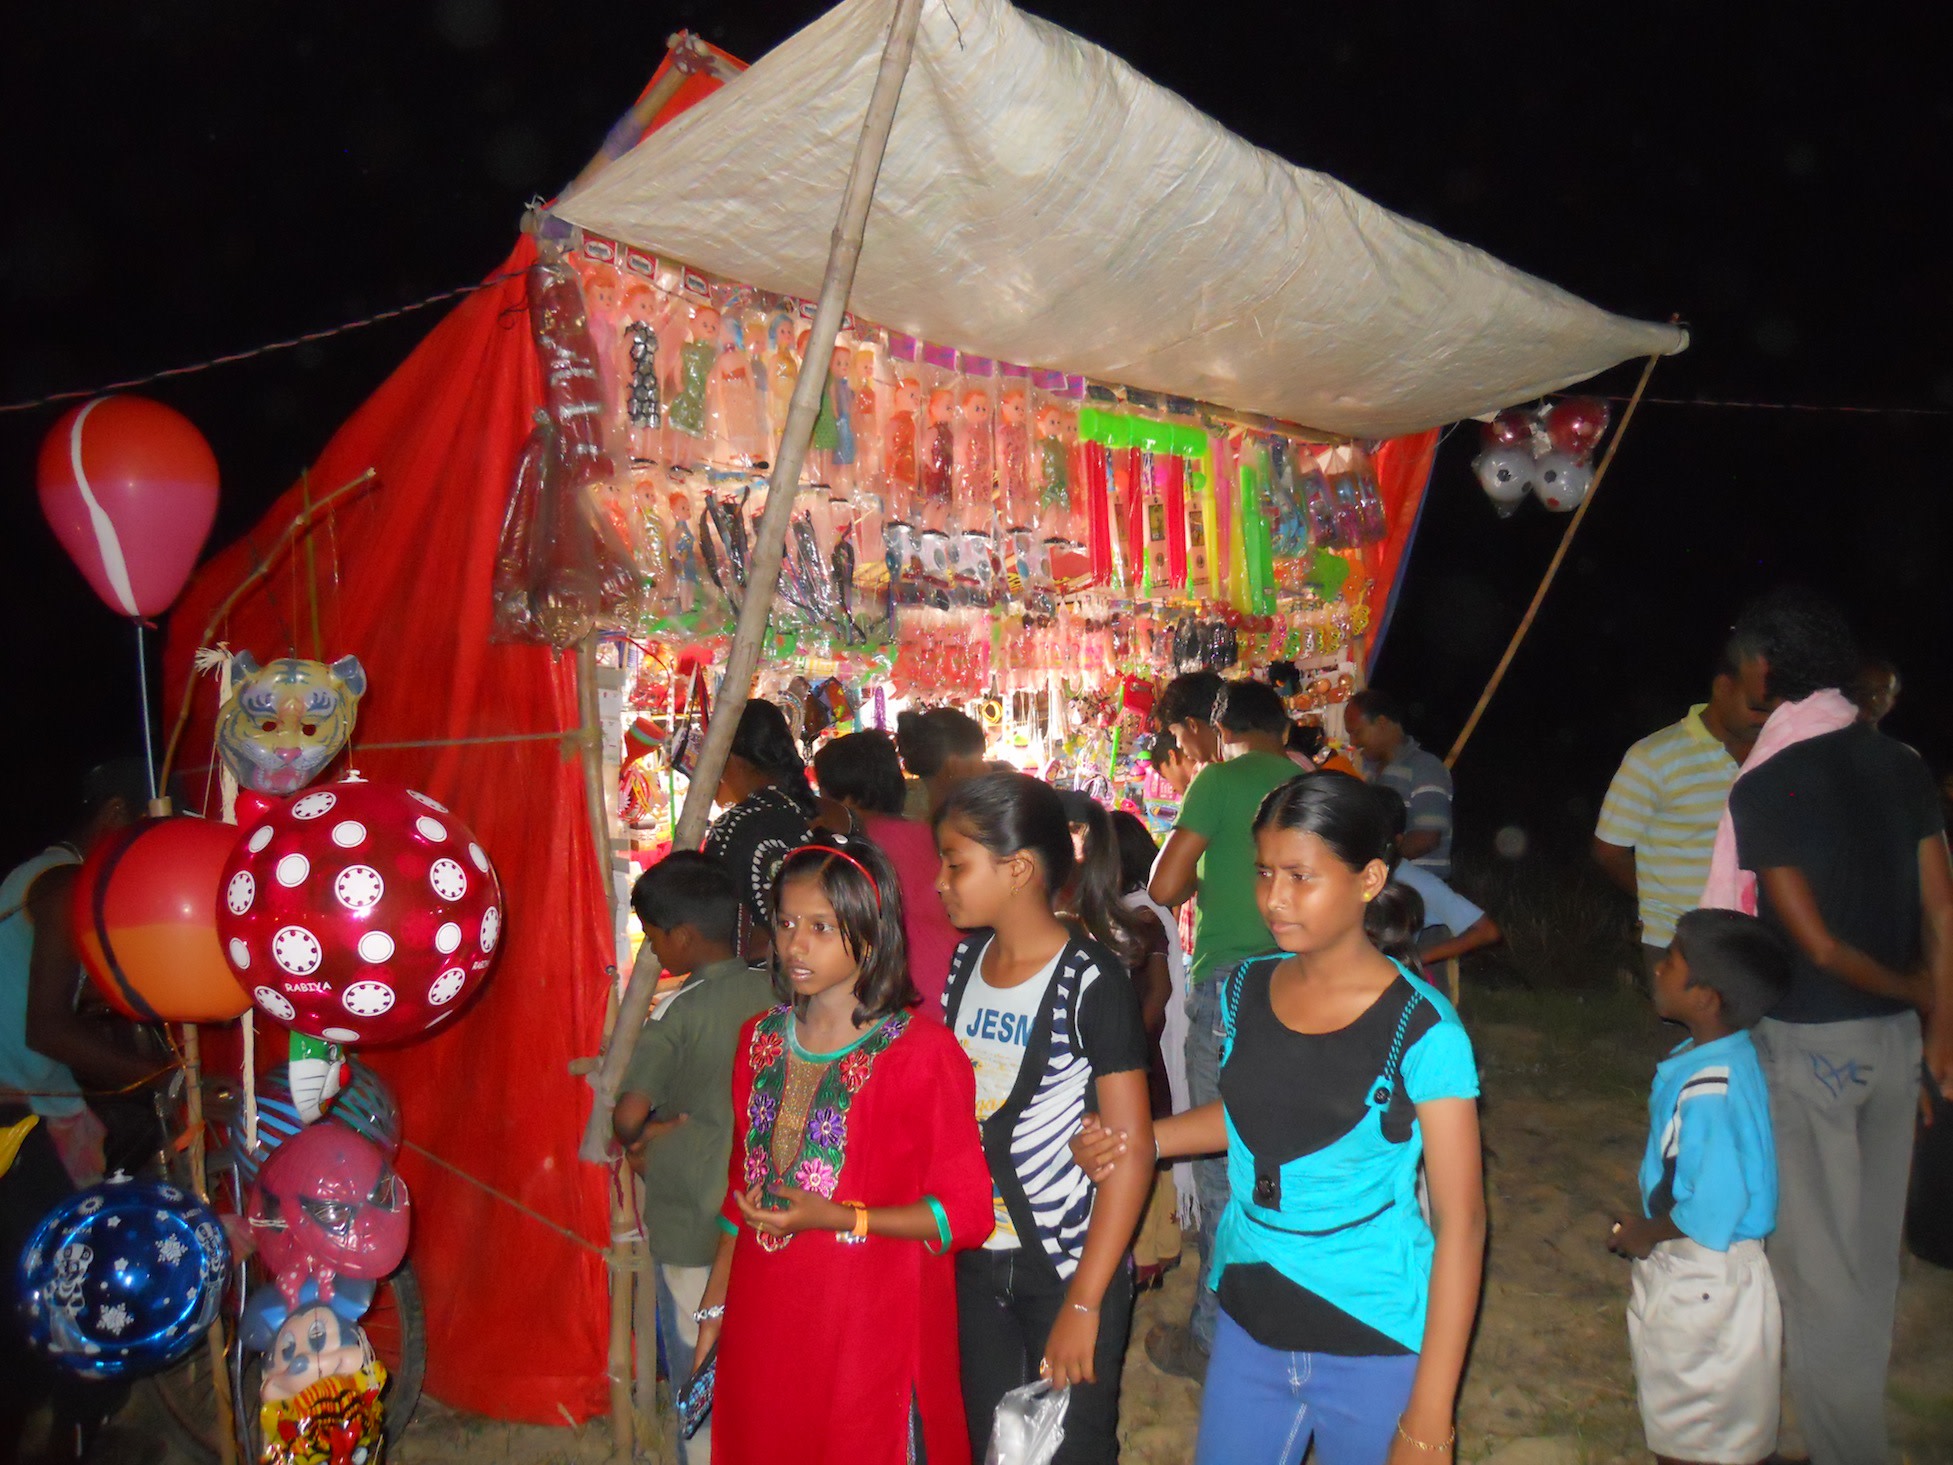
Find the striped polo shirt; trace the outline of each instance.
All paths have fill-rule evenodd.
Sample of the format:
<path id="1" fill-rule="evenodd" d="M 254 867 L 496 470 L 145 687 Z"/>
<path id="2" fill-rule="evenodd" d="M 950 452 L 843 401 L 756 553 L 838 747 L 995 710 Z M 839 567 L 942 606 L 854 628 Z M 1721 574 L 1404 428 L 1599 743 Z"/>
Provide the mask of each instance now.
<path id="1" fill-rule="evenodd" d="M 1707 880 L 1716 828 L 1740 766 L 1702 720 L 1707 704 L 1698 704 L 1679 721 L 1633 744 L 1608 789 L 1596 831 L 1598 840 L 1633 850 L 1644 942 L 1665 946 L 1671 941 L 1678 916 L 1698 905 Z"/>

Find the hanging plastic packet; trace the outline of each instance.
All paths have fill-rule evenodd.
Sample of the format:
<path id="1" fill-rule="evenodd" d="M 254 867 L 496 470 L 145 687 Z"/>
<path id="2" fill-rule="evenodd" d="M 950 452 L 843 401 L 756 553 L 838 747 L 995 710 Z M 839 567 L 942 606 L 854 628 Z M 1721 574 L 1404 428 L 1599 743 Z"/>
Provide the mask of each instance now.
<path id="1" fill-rule="evenodd" d="M 665 311 L 660 294 L 648 283 L 632 282 L 623 299 L 619 332 L 624 345 L 624 387 L 619 439 L 634 459 L 651 459 L 663 456 L 664 405 L 659 379 L 659 356 Z"/>
<path id="2" fill-rule="evenodd" d="M 923 344 L 920 354 L 920 378 L 924 395 L 919 444 L 918 493 L 924 527 L 935 531 L 948 529 L 954 500 L 958 413 L 955 353 L 951 348 Z"/>
<path id="3" fill-rule="evenodd" d="M 712 461 L 721 466 L 748 468 L 766 457 L 766 434 L 762 402 L 745 346 L 743 325 L 744 301 L 731 297 L 719 309 L 719 323 L 716 338 L 717 356 L 708 379 L 706 395 L 706 424 Z"/>
<path id="4" fill-rule="evenodd" d="M 999 366 L 999 391 L 995 430 L 995 460 L 1003 527 L 1010 532 L 1035 529 L 1037 519 L 1037 501 L 1033 494 L 1031 476 L 1031 422 L 1028 372 L 1022 367 L 1004 363 Z"/>
<path id="5" fill-rule="evenodd" d="M 860 336 L 852 351 L 849 369 L 850 393 L 849 415 L 854 443 L 854 485 L 857 492 L 884 499 L 887 491 L 884 470 L 884 402 L 891 388 L 882 366 L 882 350 L 875 338 Z"/>
<path id="6" fill-rule="evenodd" d="M 954 434 L 954 496 L 961 529 L 988 531 L 995 515 L 995 365 L 990 359 L 961 352 L 959 359 L 960 376 L 955 388 L 958 408 Z"/>
<path id="7" fill-rule="evenodd" d="M 1374 460 L 1366 450 L 1354 449 L 1354 470 L 1359 521 L 1361 526 L 1361 542 L 1366 545 L 1380 543 L 1388 537 L 1388 524 Z"/>
<path id="8" fill-rule="evenodd" d="M 1298 464 L 1297 491 L 1303 504 L 1308 538 L 1312 546 L 1324 549 L 1335 548 L 1338 543 L 1338 533 L 1331 492 L 1317 457 L 1313 452 L 1307 452 Z"/>
<path id="9" fill-rule="evenodd" d="M 984 1465 L 1050 1465 L 1065 1437 L 1064 1423 L 1069 1401 L 1067 1390 L 1054 1390 L 1047 1381 L 1040 1380 L 1007 1392 L 997 1406 Z"/>
<path id="10" fill-rule="evenodd" d="M 1306 553 L 1308 542 L 1306 511 L 1298 489 L 1296 466 L 1296 446 L 1286 438 L 1277 436 L 1269 438 L 1270 470 L 1268 506 L 1274 520 L 1271 538 L 1273 555 L 1278 559 L 1289 559 Z"/>
<path id="11" fill-rule="evenodd" d="M 767 315 L 762 351 L 765 383 L 765 403 L 771 444 L 776 445 L 783 440 L 787 413 L 799 366 L 796 343 L 799 324 L 797 309 L 793 301 L 789 299 L 778 302 Z"/>
<path id="12" fill-rule="evenodd" d="M 844 496 L 852 492 L 858 480 L 860 449 L 854 406 L 853 360 L 854 347 L 849 335 L 844 333 L 838 340 L 830 355 L 830 368 L 827 381 L 827 392 L 835 424 L 836 445 L 832 453 L 827 481 L 831 489 Z"/>

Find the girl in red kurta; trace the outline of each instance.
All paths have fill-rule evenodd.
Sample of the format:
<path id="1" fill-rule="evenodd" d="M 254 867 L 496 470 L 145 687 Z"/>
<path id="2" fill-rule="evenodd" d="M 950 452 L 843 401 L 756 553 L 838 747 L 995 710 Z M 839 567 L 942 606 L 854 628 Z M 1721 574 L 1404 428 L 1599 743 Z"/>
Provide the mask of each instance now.
<path id="1" fill-rule="evenodd" d="M 913 1019 L 898 885 L 880 852 L 864 840 L 838 847 L 810 846 L 790 852 L 781 865 L 773 901 L 776 988 L 790 1000 L 748 1023 L 733 1068 L 735 1132 L 721 1246 L 701 1306 L 697 1358 L 718 1344 L 713 1410 L 713 1465 L 899 1465 L 926 1458 L 928 1465 L 968 1465 L 970 1457 L 960 1389 L 953 1251 L 981 1243 L 992 1226 L 991 1184 L 974 1118 L 974 1078 L 968 1059 L 941 1025 Z"/>

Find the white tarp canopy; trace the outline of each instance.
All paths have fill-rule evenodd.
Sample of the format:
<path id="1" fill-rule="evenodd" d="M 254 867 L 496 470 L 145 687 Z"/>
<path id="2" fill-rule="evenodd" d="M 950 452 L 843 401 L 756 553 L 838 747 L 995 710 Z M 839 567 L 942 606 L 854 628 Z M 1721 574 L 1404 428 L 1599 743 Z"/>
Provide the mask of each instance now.
<path id="1" fill-rule="evenodd" d="M 850 306 L 877 325 L 1006 360 L 1199 399 L 1355 437 L 1389 436 L 1499 409 L 1578 382 L 1625 359 L 1683 350 L 1685 331 L 1613 315 L 1246 142 L 1104 50 L 998 0 L 929 0 L 889 141 Z M 819 291 L 841 194 L 893 10 L 892 0 L 846 0 L 615 162 L 556 210 L 572 223 L 730 279 L 811 299 Z"/>

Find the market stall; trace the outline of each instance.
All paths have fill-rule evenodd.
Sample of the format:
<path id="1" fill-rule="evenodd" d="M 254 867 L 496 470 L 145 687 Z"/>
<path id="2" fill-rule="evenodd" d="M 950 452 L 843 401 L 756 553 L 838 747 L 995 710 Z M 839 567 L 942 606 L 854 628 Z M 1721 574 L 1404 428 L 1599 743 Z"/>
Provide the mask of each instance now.
<path id="1" fill-rule="evenodd" d="M 1552 391 L 1626 358 L 1681 349 L 1682 332 L 1616 318 L 1251 147 L 1092 45 L 995 0 L 926 5 L 880 167 L 847 319 L 820 321 L 823 261 L 889 27 L 886 0 L 850 0 L 728 83 L 694 75 L 669 121 L 579 186 L 350 419 L 256 534 L 204 565 L 171 628 L 166 685 L 186 677 L 210 616 L 315 490 L 374 470 L 377 484 L 307 533 L 307 554 L 236 598 L 214 633 L 235 648 L 360 656 L 369 683 L 351 762 L 462 808 L 501 878 L 507 914 L 498 974 L 469 1012 L 410 1049 L 371 1058 L 398 1093 L 411 1145 L 398 1161 L 417 1198 L 413 1254 L 427 1295 L 429 1392 L 468 1410 L 541 1422 L 614 1410 L 616 1347 L 604 1304 L 618 1196 L 614 1172 L 575 1160 L 592 1090 L 572 1067 L 600 1051 L 628 962 L 618 943 L 615 799 L 627 787 L 646 844 L 670 835 L 685 750 L 746 607 L 772 610 L 761 685 L 830 725 L 885 725 L 904 698 L 993 708 L 1000 747 L 1019 762 L 1114 779 L 1144 717 L 1138 689 L 1178 666 L 1292 663 L 1325 716 L 1362 671 L 1403 564 L 1441 425 Z M 780 486 L 775 463 L 808 358 L 817 387 L 804 469 Z M 768 501 L 790 494 L 781 574 L 753 554 Z M 209 747 L 216 700 L 200 683 L 185 747 Z"/>

